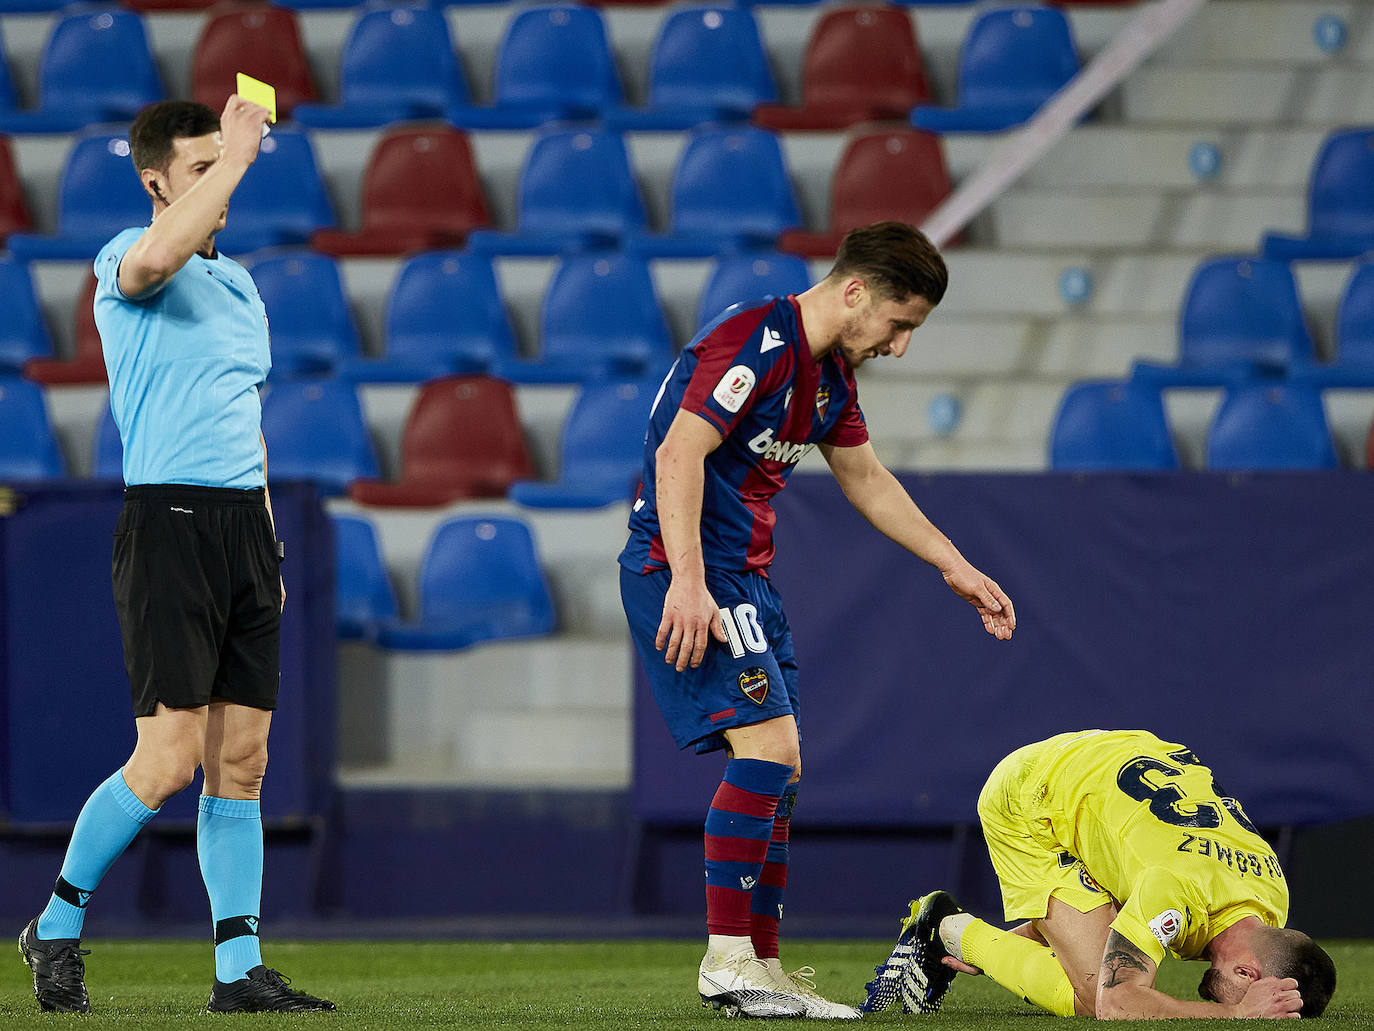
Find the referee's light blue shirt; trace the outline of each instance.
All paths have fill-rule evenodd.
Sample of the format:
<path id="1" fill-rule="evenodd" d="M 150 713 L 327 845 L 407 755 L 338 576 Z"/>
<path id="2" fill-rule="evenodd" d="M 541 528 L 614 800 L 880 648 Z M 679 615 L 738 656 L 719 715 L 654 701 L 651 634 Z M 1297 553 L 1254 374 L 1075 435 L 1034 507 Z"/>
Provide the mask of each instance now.
<path id="1" fill-rule="evenodd" d="M 123 476 L 129 485 L 175 483 L 250 489 L 264 485 L 259 391 L 271 367 L 268 329 L 264 306 L 248 271 L 222 254 L 210 260 L 196 254 L 160 289 L 136 301 L 125 296 L 118 284 L 118 267 L 126 251 L 146 231 L 146 227 L 123 230 L 100 250 L 94 265 L 98 286 L 93 307 L 109 378 L 111 407 L 123 444 Z"/>

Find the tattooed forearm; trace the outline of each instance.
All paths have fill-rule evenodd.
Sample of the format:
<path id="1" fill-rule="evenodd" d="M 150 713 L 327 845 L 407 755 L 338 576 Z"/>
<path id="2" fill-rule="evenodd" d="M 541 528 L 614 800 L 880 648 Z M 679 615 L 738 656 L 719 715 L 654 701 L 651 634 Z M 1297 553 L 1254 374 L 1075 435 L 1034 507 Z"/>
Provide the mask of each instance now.
<path id="1" fill-rule="evenodd" d="M 1132 970 L 1144 972 L 1147 968 L 1135 958 L 1125 951 L 1116 951 L 1104 956 L 1103 965 L 1107 978 L 1103 983 L 1105 987 L 1114 987 L 1123 981 L 1122 972 Z"/>
<path id="2" fill-rule="evenodd" d="M 1124 937 L 1114 931 L 1109 936 L 1107 948 L 1102 964 L 1102 986 L 1108 988 L 1114 987 L 1128 980 L 1134 980 L 1134 973 L 1149 973 L 1146 957 Z"/>

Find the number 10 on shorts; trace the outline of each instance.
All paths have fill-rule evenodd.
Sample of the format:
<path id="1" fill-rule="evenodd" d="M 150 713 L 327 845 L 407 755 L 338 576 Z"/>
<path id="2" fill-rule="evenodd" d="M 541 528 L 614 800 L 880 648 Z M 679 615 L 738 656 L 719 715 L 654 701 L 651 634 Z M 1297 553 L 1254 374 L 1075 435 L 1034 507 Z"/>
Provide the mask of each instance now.
<path id="1" fill-rule="evenodd" d="M 755 606 L 744 602 L 733 609 L 724 606 L 719 609 L 724 629 L 732 656 L 737 659 L 745 656 L 746 650 L 751 653 L 759 654 L 768 651 L 769 645 L 763 630 L 759 623 Z"/>

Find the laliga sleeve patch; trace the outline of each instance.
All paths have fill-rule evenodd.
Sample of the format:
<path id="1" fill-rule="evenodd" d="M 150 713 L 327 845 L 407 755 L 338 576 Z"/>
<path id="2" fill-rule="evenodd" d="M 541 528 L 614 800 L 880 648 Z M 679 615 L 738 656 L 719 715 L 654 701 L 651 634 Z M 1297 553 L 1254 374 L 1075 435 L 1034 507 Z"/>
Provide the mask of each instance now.
<path id="1" fill-rule="evenodd" d="M 722 408 L 731 413 L 738 413 L 755 385 L 757 377 L 752 369 L 743 365 L 737 365 L 729 368 L 714 389 L 712 397 Z"/>
<path id="2" fill-rule="evenodd" d="M 1155 937 L 1163 946 L 1167 947 L 1179 936 L 1183 926 L 1183 916 L 1180 911 L 1171 908 L 1165 910 L 1153 919 L 1149 920 L 1147 925 Z"/>

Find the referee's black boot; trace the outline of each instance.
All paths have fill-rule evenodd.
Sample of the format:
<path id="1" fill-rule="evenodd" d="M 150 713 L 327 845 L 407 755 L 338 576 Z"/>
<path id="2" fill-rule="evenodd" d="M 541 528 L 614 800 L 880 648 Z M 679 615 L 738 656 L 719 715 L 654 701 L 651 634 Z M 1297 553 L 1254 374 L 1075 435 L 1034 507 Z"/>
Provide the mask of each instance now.
<path id="1" fill-rule="evenodd" d="M 87 1013 L 91 1010 L 84 982 L 84 956 L 89 954 L 89 950 L 81 950 L 79 939 L 64 939 L 40 940 L 37 935 L 38 918 L 34 918 L 22 931 L 18 940 L 19 952 L 32 971 L 34 992 L 44 1012 L 60 1012 Z"/>
<path id="2" fill-rule="evenodd" d="M 251 1012 L 312 1012 L 337 1010 L 334 1003 L 290 988 L 290 980 L 278 972 L 263 965 L 258 965 L 247 972 L 246 978 L 227 983 L 215 980 L 209 999 L 207 1010 L 214 1013 Z"/>

